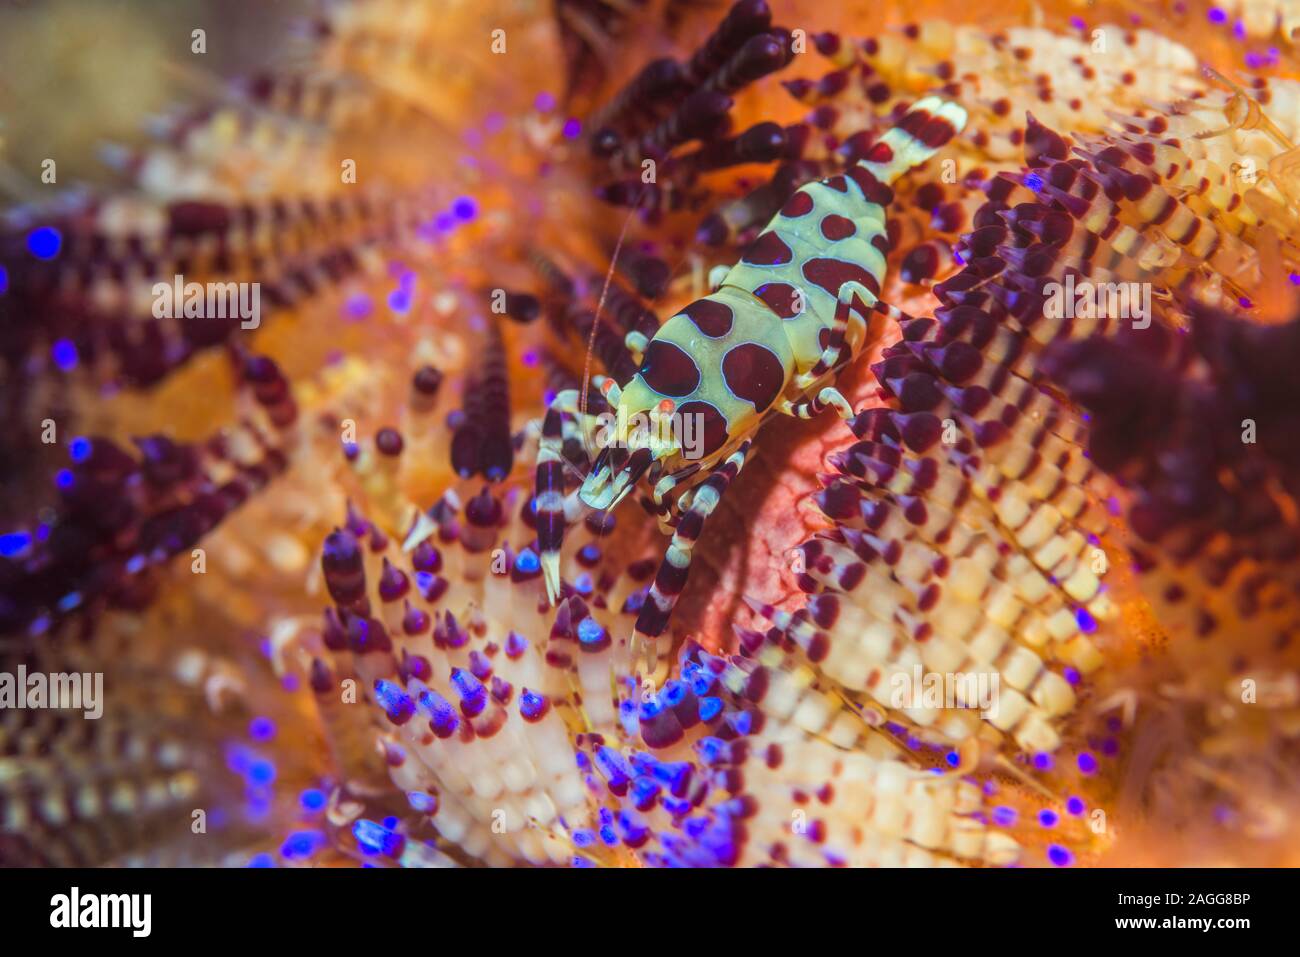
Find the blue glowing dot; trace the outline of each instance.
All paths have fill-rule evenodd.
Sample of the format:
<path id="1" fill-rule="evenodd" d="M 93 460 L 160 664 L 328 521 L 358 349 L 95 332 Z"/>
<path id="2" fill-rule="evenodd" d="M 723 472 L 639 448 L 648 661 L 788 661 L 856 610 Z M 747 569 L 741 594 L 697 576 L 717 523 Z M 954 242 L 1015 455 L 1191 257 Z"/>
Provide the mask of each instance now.
<path id="1" fill-rule="evenodd" d="M 452 206 L 452 212 L 455 217 L 463 221 L 471 221 L 477 216 L 477 204 L 473 198 L 467 196 L 463 196 L 456 199 Z"/>
<path id="2" fill-rule="evenodd" d="M 669 681 L 664 687 L 661 693 L 661 697 L 666 703 L 668 707 L 674 708 L 679 704 L 684 701 L 687 689 L 685 683 L 675 679 Z"/>
<path id="3" fill-rule="evenodd" d="M 438 806 L 438 802 L 437 798 L 425 792 L 409 792 L 407 796 L 408 802 L 413 809 L 421 813 L 429 813 L 436 812 Z"/>
<path id="4" fill-rule="evenodd" d="M 62 237 L 58 230 L 51 227 L 42 227 L 34 230 L 28 235 L 27 246 L 32 255 L 41 260 L 50 261 L 58 255 L 62 244 Z"/>
<path id="5" fill-rule="evenodd" d="M 57 487 L 65 490 L 71 488 L 74 482 L 74 476 L 71 470 L 63 469 L 58 472 L 55 479 Z"/>
<path id="6" fill-rule="evenodd" d="M 566 120 L 562 129 L 562 133 L 566 138 L 571 139 L 577 138 L 581 132 L 581 122 L 577 119 L 572 117 Z"/>
<path id="7" fill-rule="evenodd" d="M 1045 771 L 1050 770 L 1053 765 L 1053 761 L 1051 755 L 1045 752 L 1040 752 L 1034 756 L 1033 761 L 1034 765 L 1038 770 Z"/>
<path id="8" fill-rule="evenodd" d="M 1053 864 L 1060 867 L 1069 866 L 1073 861 L 1073 855 L 1065 848 L 1059 845 L 1054 844 L 1049 846 L 1048 851 L 1048 856 Z"/>
<path id="9" fill-rule="evenodd" d="M 534 103 L 535 109 L 541 112 L 548 112 L 556 107 L 556 102 L 555 97 L 548 92 L 543 91 L 536 96 Z"/>
<path id="10" fill-rule="evenodd" d="M 250 722 L 249 729 L 249 734 L 254 740 L 262 742 L 271 740 L 275 736 L 276 730 L 275 724 L 270 718 L 264 717 L 256 717 Z"/>
<path id="11" fill-rule="evenodd" d="M 287 859 L 299 857 L 312 857 L 325 843 L 324 835 L 318 831 L 301 831 L 290 835 L 281 847 L 281 855 Z"/>
<path id="12" fill-rule="evenodd" d="M 32 540 L 30 534 L 23 532 L 8 533 L 0 536 L 0 556 L 7 557 L 14 557 L 26 551 Z"/>
<path id="13" fill-rule="evenodd" d="M 90 455 L 92 451 L 92 445 L 89 439 L 82 437 L 77 437 L 72 440 L 69 445 L 69 451 L 70 457 L 74 463 L 79 463 L 85 461 Z"/>
<path id="14" fill-rule="evenodd" d="M 946 754 L 945 759 L 949 765 L 955 768 L 960 764 L 960 755 L 955 751 L 951 751 Z"/>
<path id="15" fill-rule="evenodd" d="M 402 314 L 409 312 L 411 305 L 411 296 L 409 288 L 401 287 L 391 292 L 388 297 L 388 305 L 395 313 Z"/>
<path id="16" fill-rule="evenodd" d="M 415 713 L 415 703 L 399 685 L 383 679 L 378 679 L 375 683 L 374 690 L 377 703 L 382 707 L 391 721 L 396 724 L 403 724 Z"/>
<path id="17" fill-rule="evenodd" d="M 1017 813 L 1013 808 L 1005 806 L 999 806 L 993 809 L 992 815 L 994 822 L 998 825 L 1004 827 L 1009 827 L 1013 825 L 1017 819 Z"/>
<path id="18" fill-rule="evenodd" d="M 304 810 L 311 812 L 319 811 L 325 807 L 327 802 L 327 797 L 323 790 L 313 788 L 304 790 L 300 796 L 300 803 Z"/>
<path id="19" fill-rule="evenodd" d="M 1300 286 L 1300 273 L 1290 273 L 1289 278 L 1290 282 L 1295 285 Z M 0 292 L 3 292 L 3 284 L 0 280 Z M 4 271 L 0 268 L 0 276 Z"/>
<path id="20" fill-rule="evenodd" d="M 274 860 L 269 853 L 259 853 L 250 859 L 247 866 L 250 868 L 271 868 L 275 866 Z"/>
<path id="21" fill-rule="evenodd" d="M 1077 796 L 1073 796 L 1068 799 L 1066 806 L 1067 812 L 1073 816 L 1078 816 L 1084 813 L 1086 805 L 1082 798 Z"/>
<path id="22" fill-rule="evenodd" d="M 540 568 L 540 562 L 538 556 L 530 549 L 526 549 L 516 558 L 516 566 L 522 573 L 529 574 L 537 572 Z"/>
<path id="23" fill-rule="evenodd" d="M 1091 753 L 1087 752 L 1081 752 L 1077 759 L 1077 765 L 1082 774 L 1089 775 L 1093 773 L 1097 770 L 1097 761 Z"/>
<path id="24" fill-rule="evenodd" d="M 463 669 L 453 668 L 451 676 L 451 682 L 454 689 L 463 702 L 482 705 L 486 698 L 486 691 L 479 679 L 471 673 Z"/>
<path id="25" fill-rule="evenodd" d="M 360 819 L 353 825 L 353 834 L 362 850 L 371 853 L 382 853 L 393 856 L 399 853 L 404 844 L 404 838 L 400 835 L 371 820 Z"/>
<path id="26" fill-rule="evenodd" d="M 343 310 L 346 318 L 356 320 L 365 319 L 372 311 L 372 302 L 371 297 L 361 292 L 350 297 L 346 302 Z"/>
<path id="27" fill-rule="evenodd" d="M 69 339 L 60 339 L 53 344 L 51 351 L 53 361 L 59 369 L 65 372 L 70 371 L 78 364 L 78 353 L 74 344 Z"/>
<path id="28" fill-rule="evenodd" d="M 1234 22 L 1233 31 L 1232 31 L 1235 38 L 1239 40 L 1245 39 L 1246 32 L 1243 20 L 1239 19 Z"/>
<path id="29" fill-rule="evenodd" d="M 542 695 L 525 688 L 520 699 L 520 712 L 527 719 L 535 719 L 541 715 L 547 706 L 547 699 Z"/>
<path id="30" fill-rule="evenodd" d="M 274 764 L 266 759 L 256 759 L 249 764 L 247 777 L 251 783 L 261 785 L 268 784 L 274 781 L 276 774 Z"/>
<path id="31" fill-rule="evenodd" d="M 1064 670 L 1064 676 L 1068 683 L 1072 685 L 1077 685 L 1081 680 L 1081 675 L 1079 671 L 1072 667 L 1066 667 Z"/>
<path id="32" fill-rule="evenodd" d="M 1227 15 L 1225 11 L 1217 7 L 1212 7 L 1207 13 L 1207 17 L 1210 22 L 1216 24 L 1224 24 L 1227 20 Z"/>
<path id="33" fill-rule="evenodd" d="M 0 265 L 0 294 L 7 292 L 9 285 L 8 272 L 6 268 Z"/>
<path id="34" fill-rule="evenodd" d="M 70 592 L 59 600 L 56 607 L 62 612 L 66 613 L 71 611 L 80 605 L 82 600 L 82 595 L 78 592 Z"/>
<path id="35" fill-rule="evenodd" d="M 577 630 L 579 641 L 585 644 L 595 643 L 601 641 L 605 633 L 603 628 L 597 621 L 589 617 L 579 623 Z"/>
<path id="36" fill-rule="evenodd" d="M 1091 633 L 1096 631 L 1097 627 L 1097 623 L 1091 614 L 1085 608 L 1081 607 L 1076 609 L 1075 614 L 1076 621 L 1081 630 L 1085 633 Z"/>
<path id="37" fill-rule="evenodd" d="M 450 232 L 456 225 L 454 217 L 449 213 L 444 212 L 436 215 L 434 222 L 435 229 L 439 232 Z"/>
<path id="38" fill-rule="evenodd" d="M 1025 177 L 1024 185 L 1032 191 L 1037 192 L 1043 188 L 1044 183 L 1041 175 L 1035 172 L 1030 172 Z"/>
<path id="39" fill-rule="evenodd" d="M 1039 821 L 1041 825 L 1046 828 L 1053 828 L 1058 822 L 1059 818 L 1056 812 L 1049 809 L 1043 809 L 1039 814 Z"/>

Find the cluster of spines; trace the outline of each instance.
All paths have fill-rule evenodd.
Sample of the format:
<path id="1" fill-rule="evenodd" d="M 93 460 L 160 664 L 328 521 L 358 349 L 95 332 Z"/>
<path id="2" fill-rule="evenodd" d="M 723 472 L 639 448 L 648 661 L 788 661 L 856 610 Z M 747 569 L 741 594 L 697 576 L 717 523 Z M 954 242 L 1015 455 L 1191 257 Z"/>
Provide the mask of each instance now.
<path id="1" fill-rule="evenodd" d="M 296 404 L 278 367 L 269 357 L 252 355 L 238 360 L 241 388 L 251 397 L 247 416 L 237 427 L 218 433 L 203 443 L 182 443 L 159 434 L 135 439 L 137 456 L 102 435 L 75 439 L 68 444 L 73 463 L 54 477 L 59 501 L 54 519 L 36 521 L 24 536 L 28 543 L 15 554 L 0 558 L 0 631 L 43 633 L 74 612 L 113 607 L 139 610 L 153 597 L 157 567 L 193 548 L 224 519 L 287 467 L 285 446 L 297 420 Z"/>
<path id="2" fill-rule="evenodd" d="M 1155 544 L 1179 567 L 1194 561 L 1201 582 L 1195 584 L 1167 567 L 1147 579 L 1165 582 L 1157 599 L 1171 630 L 1205 637 L 1229 619 L 1279 599 L 1257 582 L 1257 562 L 1273 565 L 1294 552 L 1294 530 L 1284 507 L 1258 490 L 1263 472 L 1288 489 L 1285 424 L 1286 397 L 1262 397 L 1266 349 L 1293 351 L 1292 323 L 1265 328 L 1199 301 L 1221 285 L 1250 293 L 1281 277 L 1262 275 L 1260 218 L 1249 201 L 1253 184 L 1229 180 L 1201 149 L 1170 135 L 1170 120 L 1130 118 L 1108 136 L 1091 138 L 1069 158 L 1064 139 L 1030 121 L 1029 171 L 1005 179 L 1030 195 L 993 183 L 977 230 L 964 249 L 971 266 L 939 289 L 940 295 L 995 313 L 1002 310 L 1048 351 L 1032 373 L 1062 388 L 1094 414 L 1087 443 L 1093 462 L 1133 486 L 1127 523 L 1142 541 L 1130 549 L 1141 571 L 1152 572 Z M 1069 270 L 1081 281 L 1143 281 L 1168 293 L 1153 299 L 1153 316 L 1131 322 L 1101 315 L 1086 319 L 1047 319 L 1042 310 L 1045 283 L 1062 281 Z M 1242 439 L 1246 422 L 1267 423 L 1269 436 L 1256 445 Z M 1229 612 L 1212 594 L 1231 578 L 1237 608 Z M 1203 593 L 1208 584 L 1214 610 L 1196 605 L 1189 596 Z M 1287 635 L 1293 624 L 1273 618 L 1279 635 Z M 1224 469 L 1241 476 L 1225 485 Z M 1190 326 L 1194 335 L 1184 338 L 1175 330 Z"/>
<path id="3" fill-rule="evenodd" d="M 475 370 L 468 376 L 463 389 L 464 408 L 458 418 L 451 445 L 451 466 L 462 479 L 478 474 L 494 482 L 503 480 L 512 470 L 514 451 L 510 423 L 509 377 L 504 341 L 494 316 L 489 324 L 482 356 Z"/>
<path id="4" fill-rule="evenodd" d="M 58 710 L 5 710 L 0 718 L 0 763 L 21 762 L 23 773 L 0 782 L 0 860 L 8 866 L 97 866 L 156 838 L 159 830 L 175 830 L 171 823 L 199 798 L 200 780 L 194 773 L 196 757 L 181 740 L 167 733 L 145 732 L 131 719 L 109 714 L 96 721 L 85 720 L 81 714 Z M 33 671 L 45 669 L 53 657 L 48 655 L 27 663 Z"/>
<path id="5" fill-rule="evenodd" d="M 1044 319 L 1042 282 L 1053 274 L 1047 267 L 1024 272 L 1028 261 L 1073 267 L 1079 257 L 1060 252 L 1069 235 L 1068 214 L 1057 206 L 1010 205 L 1012 179 L 993 179 L 973 234 L 961 245 L 967 266 L 935 289 L 943 305 L 931 319 L 901 318 L 902 340 L 872 369 L 892 408 L 867 409 L 850 423 L 858 442 L 830 458 L 836 469 L 815 499 L 837 529 L 804 545 L 800 586 L 816 596 L 795 616 L 760 606 L 828 677 L 890 709 L 890 676 L 921 663 L 927 672 L 999 675 L 1003 708 L 985 718 L 1029 753 L 1053 751 L 1062 743 L 1054 722 L 1075 704 L 1070 682 L 1101 664 L 1089 634 L 1118 613 L 1100 581 L 1110 559 L 1101 544 L 1110 524 L 1103 504 L 1105 485 L 1084 454 L 1085 430 L 1077 415 L 1039 388 L 1041 343 L 1094 333 L 1096 324 Z M 1051 178 L 1050 162 L 1079 179 L 1079 165 L 1065 164 L 1066 143 L 1031 120 L 1026 149 L 1031 170 L 1014 179 Z M 981 734 L 971 712 L 941 713 L 915 708 L 907 718 L 956 743 Z M 1054 217 L 1068 220 L 1047 230 L 1025 228 Z"/>
<path id="6" fill-rule="evenodd" d="M 720 658 L 690 644 L 683 649 L 677 676 L 654 693 L 644 691 L 622 703 L 624 738 L 641 738 L 631 751 L 600 735 L 579 735 L 579 766 L 588 790 L 601 805 L 596 826 L 579 835 L 584 848 L 629 848 L 642 862 L 655 866 L 789 866 L 939 864 L 975 860 L 1005 865 L 1019 855 L 1015 839 L 987 828 L 977 819 L 984 802 L 979 788 L 956 775 L 932 775 L 871 747 L 866 738 L 873 732 L 836 696 L 819 688 L 809 669 L 789 660 L 775 640 L 753 633 L 742 635 L 740 654 Z"/>
<path id="7" fill-rule="evenodd" d="M 1092 415 L 1090 444 L 1094 457 L 1131 487 L 1125 517 L 1136 538 L 1128 550 L 1150 587 L 1146 590 L 1171 634 L 1205 641 L 1231 627 L 1258 630 L 1258 640 L 1248 643 L 1283 651 L 1293 643 L 1299 621 L 1294 610 L 1294 577 L 1289 570 L 1300 550 L 1293 506 L 1300 491 L 1294 436 L 1295 401 L 1288 377 L 1277 372 L 1297 356 L 1299 320 L 1268 327 L 1202 305 L 1191 306 L 1192 335 L 1183 338 L 1164 329 L 1133 332 L 1107 340 L 1064 343 L 1049 356 L 1054 380 Z M 1254 427 L 1254 441 L 1245 441 L 1245 429 Z"/>
<path id="8" fill-rule="evenodd" d="M 629 604 L 636 581 L 613 570 L 596 540 L 578 550 L 555 617 L 539 601 L 540 569 L 535 542 L 528 543 L 536 517 L 513 489 L 500 499 L 486 489 L 461 506 L 455 496 L 446 496 L 415 525 L 403 549 L 356 513 L 326 540 L 321 562 L 334 607 L 327 613 L 323 638 L 328 654 L 310 666 L 322 710 L 337 711 L 338 681 L 351 676 L 376 708 L 389 776 L 414 799 L 411 805 L 468 856 L 499 863 L 519 858 L 539 863 L 567 860 L 573 849 L 563 840 L 567 821 L 585 818 L 587 804 L 574 767 L 569 725 L 612 731 L 617 727 L 610 676 L 627 668 L 621 642 L 612 639 Z M 364 761 L 354 754 L 347 759 L 364 776 Z"/>
<path id="9" fill-rule="evenodd" d="M 485 490 L 463 505 L 444 497 L 408 536 L 406 554 L 356 513 L 327 539 L 322 562 L 333 605 L 322 631 L 326 653 L 312 664 L 312 683 L 324 710 L 335 709 L 339 680 L 351 676 L 373 706 L 386 769 L 419 814 L 465 857 L 493 862 L 620 863 L 629 855 L 653 865 L 940 863 L 967 859 L 1007 864 L 1017 854 L 1015 841 L 980 824 L 980 790 L 956 776 L 935 777 L 879 751 L 859 711 L 824 689 L 778 635 L 743 635 L 741 654 L 718 658 L 690 645 L 673 675 L 659 689 L 635 684 L 624 634 L 644 600 L 652 561 L 620 569 L 595 538 L 575 553 L 555 612 L 537 601 L 540 570 L 534 543 L 514 548 L 536 520 L 527 502 L 519 509 Z M 405 849 L 414 827 L 405 824 L 386 830 Z M 587 522 L 589 533 L 608 531 L 601 522 Z"/>
<path id="10" fill-rule="evenodd" d="M 607 162 L 615 180 L 602 186 L 598 194 L 611 203 L 638 207 L 649 215 L 688 207 L 700 194 L 699 177 L 706 172 L 747 163 L 767 162 L 781 158 L 788 148 L 784 131 L 774 123 L 760 123 L 731 137 L 730 113 L 736 93 L 760 79 L 787 66 L 794 55 L 790 31 L 772 25 L 771 12 L 765 0 L 739 0 L 689 60 L 663 58 L 649 63 L 592 116 L 590 144 L 594 157 Z M 641 179 L 643 161 L 648 159 L 659 165 L 653 185 L 647 187 Z M 684 153 L 680 148 L 693 140 L 701 145 Z"/>

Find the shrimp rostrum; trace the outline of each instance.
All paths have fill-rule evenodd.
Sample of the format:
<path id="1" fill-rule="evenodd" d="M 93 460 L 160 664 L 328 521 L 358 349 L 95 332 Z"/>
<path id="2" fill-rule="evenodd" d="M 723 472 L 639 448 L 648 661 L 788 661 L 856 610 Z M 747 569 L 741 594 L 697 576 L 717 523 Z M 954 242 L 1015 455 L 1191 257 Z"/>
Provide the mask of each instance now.
<path id="1" fill-rule="evenodd" d="M 709 516 L 744 465 L 758 427 L 777 413 L 807 419 L 829 406 L 848 419 L 854 410 L 833 384 L 838 373 L 865 349 L 872 312 L 899 315 L 878 300 L 888 252 L 885 211 L 894 196 L 890 184 L 911 168 L 929 159 L 965 126 L 966 110 L 936 97 L 923 98 L 856 163 L 842 173 L 800 187 L 714 290 L 668 319 L 646 345 L 637 372 L 623 388 L 607 377 L 592 377 L 611 411 L 600 425 L 580 405 L 577 389 L 560 393 L 549 408 L 542 427 L 535 486 L 538 543 L 547 597 L 553 605 L 561 595 L 560 562 L 564 528 L 586 508 L 612 510 L 645 478 L 662 526 L 673 538 L 638 614 L 630 651 L 654 669 L 660 640 L 686 581 L 694 547 Z M 580 489 L 566 497 L 564 488 L 565 448 L 575 429 L 599 449 Z"/>

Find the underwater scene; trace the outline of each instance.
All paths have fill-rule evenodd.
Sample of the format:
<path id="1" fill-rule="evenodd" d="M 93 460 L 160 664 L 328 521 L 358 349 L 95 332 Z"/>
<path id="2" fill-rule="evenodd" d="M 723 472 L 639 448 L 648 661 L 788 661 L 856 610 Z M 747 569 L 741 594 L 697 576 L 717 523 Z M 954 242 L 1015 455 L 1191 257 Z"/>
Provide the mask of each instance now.
<path id="1" fill-rule="evenodd" d="M 0 7 L 0 865 L 8 867 L 1019 867 L 1291 867 L 1300 864 L 1300 0 L 737 0 L 11 0 Z"/>

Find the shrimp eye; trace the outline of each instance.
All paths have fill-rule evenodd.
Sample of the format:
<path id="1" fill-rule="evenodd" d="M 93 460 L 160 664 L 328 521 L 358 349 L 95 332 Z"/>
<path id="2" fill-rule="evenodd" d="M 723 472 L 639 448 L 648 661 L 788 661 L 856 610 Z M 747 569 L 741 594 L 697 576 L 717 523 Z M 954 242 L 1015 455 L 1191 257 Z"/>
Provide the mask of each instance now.
<path id="1" fill-rule="evenodd" d="M 675 408 L 675 404 L 671 399 L 665 398 L 658 402 L 657 411 L 663 414 L 671 414 Z"/>

